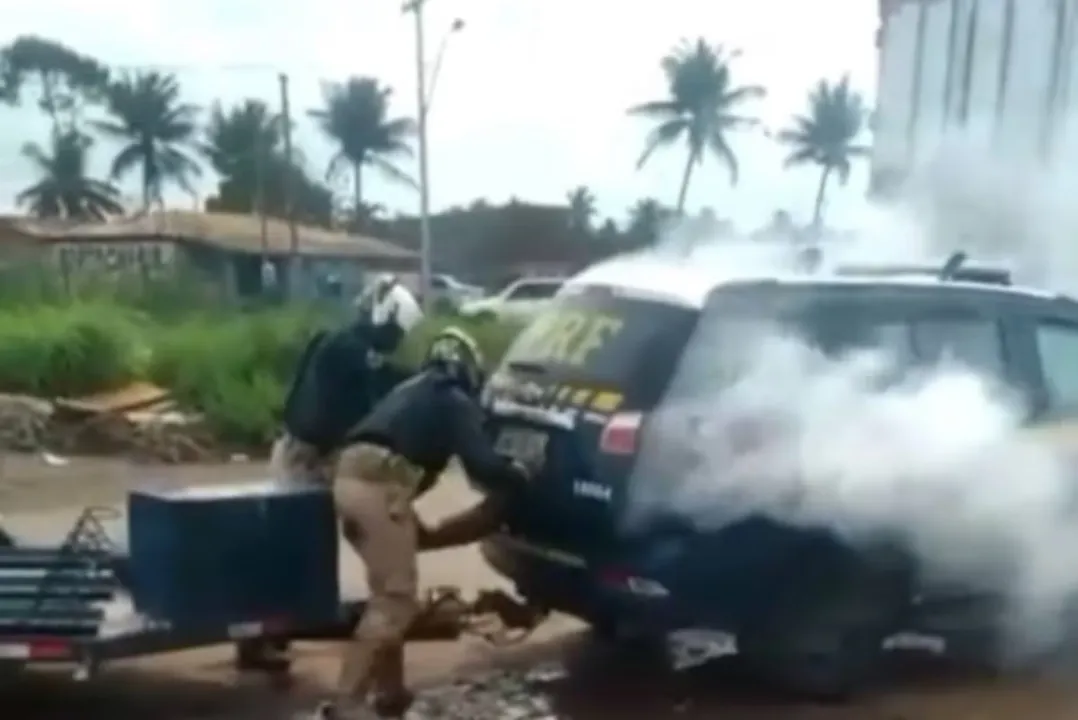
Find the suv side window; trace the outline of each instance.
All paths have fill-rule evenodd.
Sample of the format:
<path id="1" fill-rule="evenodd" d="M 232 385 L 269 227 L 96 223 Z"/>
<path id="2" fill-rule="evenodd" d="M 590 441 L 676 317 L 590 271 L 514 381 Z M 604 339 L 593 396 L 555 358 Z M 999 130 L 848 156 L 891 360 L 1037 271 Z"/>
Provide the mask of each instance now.
<path id="1" fill-rule="evenodd" d="M 964 317 L 942 317 L 917 320 L 913 324 L 915 342 L 921 362 L 932 363 L 944 360 L 958 361 L 993 378 L 1005 378 L 1006 371 L 999 325 L 996 321 L 984 318 Z"/>
<path id="2" fill-rule="evenodd" d="M 1040 320 L 1036 329 L 1036 343 L 1041 361 L 1047 401 L 1047 409 L 1050 413 L 1078 414 L 1078 324 L 1051 320 Z"/>

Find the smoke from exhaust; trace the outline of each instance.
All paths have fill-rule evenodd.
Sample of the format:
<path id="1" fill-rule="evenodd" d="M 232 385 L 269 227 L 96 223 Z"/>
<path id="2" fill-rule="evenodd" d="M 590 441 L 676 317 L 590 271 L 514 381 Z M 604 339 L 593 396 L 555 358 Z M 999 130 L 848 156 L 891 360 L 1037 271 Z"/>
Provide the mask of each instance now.
<path id="1" fill-rule="evenodd" d="M 933 583 L 988 589 L 1009 600 L 1005 626 L 1014 653 L 1039 652 L 1062 632 L 1068 605 L 1078 603 L 1078 517 L 1073 466 L 1062 451 L 1022 426 L 1026 407 L 1017 393 L 971 367 L 949 360 L 914 372 L 896 373 L 897 358 L 873 349 L 827 358 L 798 339 L 758 325 L 748 334 L 717 349 L 714 361 L 682 368 L 672 382 L 667 399 L 653 417 L 638 474 L 661 467 L 665 485 L 634 481 L 630 517 L 639 521 L 670 514 L 708 531 L 756 513 L 796 526 L 827 527 L 852 541 L 881 534 L 901 540 L 917 557 Z M 1078 290 L 1078 210 L 1071 199 L 1076 182 L 980 160 L 956 145 L 915 175 L 900 202 L 867 212 L 853 240 L 824 245 L 830 263 L 931 263 L 940 265 L 956 249 L 966 250 L 974 262 L 1006 263 L 1024 281 L 1061 290 Z M 792 269 L 790 246 L 742 240 L 687 245 L 674 230 L 672 241 L 653 251 L 613 260 L 586 271 L 590 279 L 657 289 L 703 290 L 720 280 L 788 274 Z"/>

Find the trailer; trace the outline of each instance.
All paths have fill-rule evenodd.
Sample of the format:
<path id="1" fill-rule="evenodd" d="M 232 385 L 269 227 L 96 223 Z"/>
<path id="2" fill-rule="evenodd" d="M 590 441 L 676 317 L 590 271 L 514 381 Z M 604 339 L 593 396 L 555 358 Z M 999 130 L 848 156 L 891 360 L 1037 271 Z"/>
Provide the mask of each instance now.
<path id="1" fill-rule="evenodd" d="M 129 553 L 110 538 L 103 523 L 117 512 L 106 508 L 86 508 L 60 543 L 52 546 L 24 545 L 8 532 L 0 532 L 0 668 L 11 670 L 30 665 L 68 665 L 78 681 L 92 679 L 108 661 L 228 643 L 234 644 L 237 669 L 287 675 L 291 665 L 284 651 L 292 640 L 345 638 L 349 635 L 363 612 L 363 599 L 342 600 L 334 613 L 304 614 L 250 617 L 226 623 L 214 622 L 179 627 L 168 617 L 152 617 L 139 612 L 130 582 Z"/>
<path id="2" fill-rule="evenodd" d="M 336 603 L 282 609 L 239 617 L 193 622 L 190 615 L 181 618 L 169 613 L 148 613 L 140 608 L 154 603 L 139 597 L 140 587 L 135 581 L 132 554 L 147 555 L 147 549 L 133 546 L 146 534 L 130 536 L 127 549 L 114 542 L 104 525 L 119 514 L 114 508 L 86 508 L 60 542 L 53 546 L 26 545 L 0 527 L 0 671 L 18 670 L 30 665 L 71 666 L 74 680 L 85 681 L 94 678 L 109 661 L 232 643 L 236 670 L 267 673 L 278 678 L 287 677 L 292 667 L 287 651 L 291 641 L 344 639 L 351 636 L 365 609 L 364 598 L 338 598 L 337 587 L 337 558 L 335 550 L 314 579 L 324 596 L 326 588 L 332 586 Z M 468 631 L 495 644 L 522 641 L 547 615 L 546 611 L 523 604 L 499 590 L 480 592 L 472 602 L 465 601 L 456 587 L 439 587 L 431 590 L 409 632 L 409 639 L 455 640 Z M 326 536 L 325 527 L 298 530 L 296 535 L 309 542 L 314 533 Z M 471 620 L 498 618 L 500 627 L 471 626 Z M 336 548 L 336 526 L 331 512 L 328 527 Z M 162 553 L 163 572 L 170 573 L 168 554 Z M 306 525 L 325 525 L 308 517 Z M 243 534 L 243 529 L 231 528 L 229 534 Z"/>

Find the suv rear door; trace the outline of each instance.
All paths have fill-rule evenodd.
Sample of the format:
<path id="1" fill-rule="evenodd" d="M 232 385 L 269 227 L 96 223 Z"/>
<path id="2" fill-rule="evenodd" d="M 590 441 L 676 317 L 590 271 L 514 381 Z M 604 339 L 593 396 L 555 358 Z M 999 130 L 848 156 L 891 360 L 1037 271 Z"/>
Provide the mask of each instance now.
<path id="1" fill-rule="evenodd" d="M 918 365 L 932 365 L 946 355 L 984 372 L 987 376 L 1018 387 L 1028 387 L 1028 378 L 1014 358 L 1005 300 L 995 293 L 953 287 L 865 283 L 782 284 L 771 282 L 728 286 L 716 290 L 708 301 L 646 437 L 647 452 L 641 459 L 633 491 L 643 498 L 661 498 L 672 471 L 671 457 L 692 459 L 694 428 L 706 425 L 718 395 L 756 359 L 752 335 L 780 331 L 794 335 L 832 356 L 860 348 L 883 349 L 895 358 L 898 371 Z M 737 422 L 735 443 L 753 443 L 761 422 Z"/>
<path id="2" fill-rule="evenodd" d="M 633 479 L 634 493 L 645 502 L 669 496 L 677 487 L 676 458 L 699 452 L 700 440 L 692 437 L 694 427 L 705 426 L 726 388 L 759 359 L 752 347 L 752 333 L 788 332 L 831 356 L 857 349 L 881 349 L 895 356 L 898 371 L 935 363 L 947 355 L 1008 384 L 1026 381 L 1014 357 L 1008 302 L 1001 294 L 964 288 L 891 284 L 794 284 L 762 283 L 718 289 L 710 298 L 645 438 L 645 448 Z M 753 583 L 769 549 L 755 546 L 736 553 L 717 553 L 707 539 L 693 545 L 692 556 L 669 578 L 656 570 L 648 570 L 676 594 L 682 593 L 706 600 L 722 590 L 714 581 L 714 576 L 741 577 Z M 740 417 L 726 428 L 729 451 L 735 454 L 753 449 L 767 437 L 769 417 Z M 654 527 L 679 530 L 678 517 L 649 516 Z M 720 523 L 724 508 L 715 508 L 715 520 Z M 653 509 L 669 508 L 670 503 L 654 502 Z"/>
<path id="3" fill-rule="evenodd" d="M 600 287 L 568 288 L 552 302 L 514 342 L 488 385 L 486 400 L 494 418 L 492 424 L 498 450 L 538 470 L 527 505 L 517 509 L 510 521 L 510 530 L 542 545 L 588 555 L 610 538 L 622 487 L 635 457 L 637 432 L 643 417 L 659 399 L 698 315 L 697 309 L 678 303 Z"/>

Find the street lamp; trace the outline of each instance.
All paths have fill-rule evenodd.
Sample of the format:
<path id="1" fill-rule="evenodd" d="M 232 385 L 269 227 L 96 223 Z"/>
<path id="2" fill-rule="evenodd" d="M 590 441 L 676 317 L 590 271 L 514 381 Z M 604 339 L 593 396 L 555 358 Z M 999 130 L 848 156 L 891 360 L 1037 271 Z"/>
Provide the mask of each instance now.
<path id="1" fill-rule="evenodd" d="M 432 301 L 431 284 L 432 271 L 431 264 L 431 242 L 429 196 L 429 175 L 427 121 L 434 88 L 440 71 L 443 57 L 450 35 L 463 29 L 465 23 L 459 19 L 455 20 L 440 44 L 431 78 L 430 87 L 428 91 L 423 14 L 423 9 L 427 0 L 409 0 L 402 6 L 402 12 L 414 14 L 415 60 L 417 95 L 420 213 L 420 286 L 425 309 L 430 310 Z"/>

